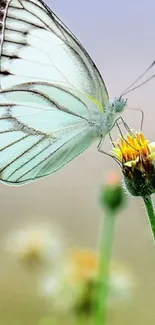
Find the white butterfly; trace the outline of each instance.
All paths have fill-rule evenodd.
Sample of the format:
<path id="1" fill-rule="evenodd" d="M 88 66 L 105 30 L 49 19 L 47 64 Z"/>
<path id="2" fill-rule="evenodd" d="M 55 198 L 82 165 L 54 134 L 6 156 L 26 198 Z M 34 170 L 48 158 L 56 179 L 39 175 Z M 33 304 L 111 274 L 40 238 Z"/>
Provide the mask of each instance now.
<path id="1" fill-rule="evenodd" d="M 113 125 L 117 114 L 123 110 L 127 103 L 121 98 L 110 104 L 107 90 L 100 74 L 95 65 L 83 47 L 76 38 L 48 7 L 42 0 L 1 0 L 0 7 L 0 38 L 1 42 L 0 63 L 0 163 L 0 180 L 10 184 L 16 184 L 28 182 L 53 173 L 89 147 L 96 138 L 104 138 Z"/>

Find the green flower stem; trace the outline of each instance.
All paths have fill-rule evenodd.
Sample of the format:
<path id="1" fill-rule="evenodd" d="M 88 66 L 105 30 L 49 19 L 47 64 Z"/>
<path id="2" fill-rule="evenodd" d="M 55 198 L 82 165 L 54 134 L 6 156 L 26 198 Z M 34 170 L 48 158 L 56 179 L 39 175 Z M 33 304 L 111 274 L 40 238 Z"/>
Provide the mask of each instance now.
<path id="1" fill-rule="evenodd" d="M 147 196 L 143 197 L 143 198 L 145 205 L 145 206 L 149 220 L 150 226 L 151 226 L 152 234 L 155 242 L 155 213 L 152 201 L 151 196 Z"/>
<path id="2" fill-rule="evenodd" d="M 104 229 L 101 234 L 101 243 L 100 262 L 98 279 L 97 284 L 98 282 L 98 288 L 96 305 L 95 316 L 95 325 L 105 325 L 106 321 L 107 303 L 109 284 L 109 275 L 111 259 L 114 234 L 115 224 L 115 216 L 110 213 L 105 216 L 104 225 Z"/>

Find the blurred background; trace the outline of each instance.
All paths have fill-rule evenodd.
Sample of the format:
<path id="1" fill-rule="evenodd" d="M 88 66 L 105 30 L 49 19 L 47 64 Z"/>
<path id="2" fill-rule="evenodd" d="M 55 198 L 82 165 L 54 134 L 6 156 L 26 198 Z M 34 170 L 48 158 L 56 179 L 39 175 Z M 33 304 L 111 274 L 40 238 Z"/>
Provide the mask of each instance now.
<path id="1" fill-rule="evenodd" d="M 66 252 L 74 250 L 82 251 L 89 250 L 93 251 L 98 249 L 100 224 L 101 220 L 104 216 L 104 212 L 99 205 L 99 194 L 107 173 L 119 169 L 115 162 L 108 157 L 97 152 L 95 143 L 91 148 L 54 175 L 31 184 L 19 187 L 9 187 L 3 184 L 0 185 L 0 210 L 1 214 L 0 223 L 0 252 L 1 256 L 0 279 L 0 325 L 51 325 L 51 292 L 56 292 L 59 281 L 52 274 L 58 275 L 66 260 Z M 149 66 L 155 58 L 155 4 L 153 0 L 108 1 L 96 0 L 98 1 L 45 0 L 51 8 L 81 41 L 97 65 L 103 76 L 111 98 L 117 96 Z M 141 199 L 129 197 L 128 206 L 121 211 L 117 221 L 113 257 L 114 263 L 120 264 L 120 269 L 125 268 L 129 281 L 134 288 L 130 288 L 131 294 L 130 300 L 124 298 L 118 303 L 114 303 L 109 307 L 108 324 L 113 325 L 142 325 L 147 324 L 154 325 L 155 317 L 155 249 Z M 145 114 L 143 130 L 148 139 L 155 142 L 155 81 L 154 79 L 128 96 L 128 106 L 132 108 L 141 108 Z M 139 129 L 141 117 L 139 113 L 128 109 L 123 115 L 129 127 Z M 108 152 L 111 148 L 108 137 L 104 143 L 104 150 Z M 63 317 L 59 324 L 70 324 Z M 84 260 L 89 260 L 89 252 Z M 64 293 L 63 303 L 67 299 Z M 155 67 L 150 73 L 155 74 Z M 54 265 L 58 259 L 60 264 Z M 114 131 L 117 136 L 118 131 Z"/>

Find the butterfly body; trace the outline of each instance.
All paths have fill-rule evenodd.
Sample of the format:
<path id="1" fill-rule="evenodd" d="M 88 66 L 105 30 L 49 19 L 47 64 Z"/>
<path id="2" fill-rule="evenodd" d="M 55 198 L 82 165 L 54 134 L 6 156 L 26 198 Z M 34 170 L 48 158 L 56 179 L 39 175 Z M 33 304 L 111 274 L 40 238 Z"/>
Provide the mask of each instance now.
<path id="1" fill-rule="evenodd" d="M 100 132 L 100 137 L 104 138 L 110 131 L 112 128 L 114 124 L 116 119 L 119 117 L 120 113 L 124 110 L 127 105 L 127 100 L 125 100 L 121 98 L 116 99 L 112 101 L 109 101 L 108 105 L 105 108 L 104 117 L 102 114 L 99 125 L 100 123 L 100 128 L 101 134 Z"/>
<path id="2" fill-rule="evenodd" d="M 111 129 L 117 116 L 126 107 L 126 102 L 120 98 L 111 103 L 103 80 L 96 66 L 84 48 L 73 34 L 47 6 L 42 0 L 2 0 L 0 7 L 0 180 L 9 184 L 20 184 L 38 179 L 53 173 L 88 148 L 96 138 L 104 138 Z"/>

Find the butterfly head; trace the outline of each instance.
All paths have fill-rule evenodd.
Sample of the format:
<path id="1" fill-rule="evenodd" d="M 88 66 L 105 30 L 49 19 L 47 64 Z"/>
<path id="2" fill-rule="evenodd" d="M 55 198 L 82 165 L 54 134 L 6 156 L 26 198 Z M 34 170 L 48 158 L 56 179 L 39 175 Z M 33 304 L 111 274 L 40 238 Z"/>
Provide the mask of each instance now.
<path id="1" fill-rule="evenodd" d="M 127 99 L 124 99 L 121 97 L 116 99 L 112 102 L 112 106 L 116 114 L 117 113 L 121 113 L 123 111 L 127 104 Z"/>

